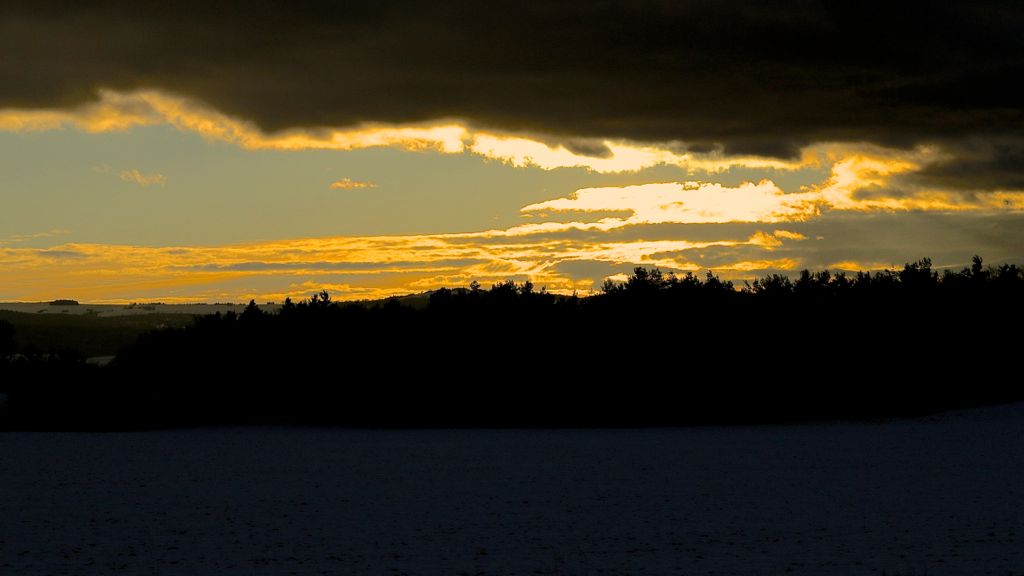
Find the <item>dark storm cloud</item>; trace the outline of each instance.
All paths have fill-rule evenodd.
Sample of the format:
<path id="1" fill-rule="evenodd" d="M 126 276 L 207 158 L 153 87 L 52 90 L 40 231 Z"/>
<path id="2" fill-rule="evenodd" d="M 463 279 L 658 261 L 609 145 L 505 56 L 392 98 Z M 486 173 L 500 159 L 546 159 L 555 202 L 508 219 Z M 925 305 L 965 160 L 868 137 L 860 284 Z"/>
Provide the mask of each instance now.
<path id="1" fill-rule="evenodd" d="M 1019 138 L 1022 129 L 1021 94 L 1011 87 L 1024 70 L 1024 6 L 1018 2 L 754 2 L 739 0 L 657 1 L 442 2 L 127 2 L 21 2 L 0 11 L 0 107 L 51 107 L 89 101 L 97 88 L 158 88 L 198 98 L 228 113 L 250 119 L 266 129 L 349 125 L 365 121 L 399 122 L 458 117 L 479 126 L 553 135 L 578 143 L 592 137 L 623 137 L 646 141 L 685 141 L 695 150 L 723 144 L 727 151 L 787 155 L 806 143 L 825 140 L 863 140 L 892 145 L 970 137 Z M 580 143 L 576 147 L 601 155 L 605 150 Z"/>

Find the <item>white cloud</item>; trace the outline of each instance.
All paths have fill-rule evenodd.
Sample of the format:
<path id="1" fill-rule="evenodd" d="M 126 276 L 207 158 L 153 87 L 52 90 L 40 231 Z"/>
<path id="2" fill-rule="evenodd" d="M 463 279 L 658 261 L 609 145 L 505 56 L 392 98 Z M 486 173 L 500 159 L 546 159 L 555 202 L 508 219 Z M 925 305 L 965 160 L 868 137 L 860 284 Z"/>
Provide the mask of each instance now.
<path id="1" fill-rule="evenodd" d="M 591 188 L 581 189 L 569 196 L 529 205 L 522 208 L 522 212 L 607 211 L 628 211 L 633 213 L 626 219 L 610 218 L 602 220 L 610 228 L 636 224 L 677 223 L 770 222 L 802 220 L 817 214 L 818 208 L 812 197 L 805 193 L 787 194 L 769 179 L 756 183 L 744 183 L 733 188 L 716 183 L 698 182 L 646 184 L 634 186 Z"/>

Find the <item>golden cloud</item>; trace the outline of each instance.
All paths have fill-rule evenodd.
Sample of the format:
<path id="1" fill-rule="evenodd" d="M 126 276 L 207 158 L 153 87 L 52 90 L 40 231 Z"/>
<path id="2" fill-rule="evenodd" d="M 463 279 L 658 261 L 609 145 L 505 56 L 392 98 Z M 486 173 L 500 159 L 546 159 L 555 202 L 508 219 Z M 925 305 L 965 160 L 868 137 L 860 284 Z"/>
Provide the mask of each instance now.
<path id="1" fill-rule="evenodd" d="M 638 226 L 743 222 L 773 224 L 811 220 L 824 211 L 935 210 L 944 211 L 1021 209 L 1024 196 L 1002 191 L 962 196 L 923 190 L 861 197 L 858 192 L 868 185 L 885 190 L 893 177 L 913 171 L 938 154 L 928 148 L 907 152 L 861 149 L 838 158 L 825 182 L 788 193 L 769 180 L 732 186 L 705 182 L 664 183 L 581 189 L 568 196 L 523 206 L 522 213 L 583 214 L 594 212 L 629 212 L 629 216 L 586 220 L 548 221 L 479 232 L 424 235 L 316 238 L 220 246 L 156 247 L 68 243 L 44 249 L 0 246 L 0 300 L 44 300 L 74 292 L 77 298 L 95 301 L 132 301 L 145 292 L 165 301 L 190 301 L 215 293 L 224 300 L 224 285 L 251 282 L 230 293 L 263 299 L 279 299 L 296 285 L 348 286 L 338 298 L 380 297 L 476 280 L 486 283 L 510 278 L 528 279 L 553 291 L 570 292 L 590 287 L 595 279 L 574 277 L 560 271 L 563 264 L 576 262 L 655 266 L 675 270 L 697 270 L 703 267 L 686 256 L 702 249 L 723 249 L 736 257 L 714 266 L 725 277 L 761 270 L 791 270 L 800 265 L 792 256 L 766 257 L 790 242 L 806 241 L 805 235 L 784 228 L 757 231 L 746 237 L 699 241 L 684 239 L 614 239 L 613 231 Z M 836 266 L 849 267 L 854 263 L 842 262 Z"/>
<path id="2" fill-rule="evenodd" d="M 751 237 L 704 242 L 682 240 L 581 242 L 561 238 L 556 234 L 541 235 L 523 243 L 496 242 L 493 234 L 462 234 L 313 238 L 223 246 L 176 246 L 162 247 L 69 243 L 45 249 L 0 247 L 0 300 L 42 301 L 73 293 L 76 298 L 96 302 L 136 301 L 145 293 L 164 302 L 193 301 L 216 293 L 222 301 L 225 296 L 223 285 L 241 282 L 267 286 L 260 292 L 249 287 L 237 289 L 234 299 L 251 297 L 263 300 L 279 300 L 284 295 L 303 296 L 310 286 L 348 286 L 337 295 L 341 299 L 380 297 L 469 282 L 473 278 L 485 284 L 510 278 L 527 279 L 558 293 L 590 289 L 595 279 L 571 277 L 559 271 L 559 265 L 574 260 L 695 270 L 701 267 L 677 256 L 687 250 L 717 246 L 775 246 L 781 243 L 778 236 L 759 233 Z M 737 271 L 748 265 L 739 262 Z M 727 272 L 727 265 L 715 269 Z"/>
<path id="3" fill-rule="evenodd" d="M 800 194 L 787 194 L 768 179 L 757 183 L 745 183 L 735 187 L 728 187 L 717 183 L 697 182 L 649 184 L 635 186 L 580 189 L 570 196 L 529 205 L 522 208 L 522 212 L 603 211 L 631 211 L 633 215 L 625 219 L 610 218 L 603 220 L 609 228 L 636 224 L 675 223 L 756 222 L 773 222 L 803 220 L 816 214 L 819 208 L 808 196 Z"/>
<path id="4" fill-rule="evenodd" d="M 144 174 L 136 169 L 122 171 L 118 174 L 121 180 L 134 183 L 141 186 L 164 185 L 167 181 L 167 177 L 161 173 Z"/>
<path id="5" fill-rule="evenodd" d="M 637 224 L 755 222 L 773 223 L 806 221 L 828 211 L 876 212 L 883 211 L 987 212 L 1024 210 L 1024 191 L 977 192 L 969 194 L 954 191 L 933 189 L 896 180 L 928 165 L 948 159 L 946 154 L 934 147 L 922 147 L 909 151 L 897 151 L 869 145 L 820 147 L 821 153 L 831 161 L 830 176 L 823 182 L 792 193 L 785 191 L 768 179 L 755 183 L 747 182 L 734 187 L 708 182 L 677 182 L 581 189 L 568 196 L 528 205 L 520 210 L 525 213 L 598 212 L 631 212 L 628 218 L 603 218 L 595 222 L 585 222 L 528 224 L 519 228 L 527 231 L 566 228 L 606 230 Z"/>
<path id="6" fill-rule="evenodd" d="M 343 178 L 332 182 L 329 186 L 330 189 L 356 189 L 375 188 L 376 184 L 374 182 L 353 180 L 349 178 Z"/>

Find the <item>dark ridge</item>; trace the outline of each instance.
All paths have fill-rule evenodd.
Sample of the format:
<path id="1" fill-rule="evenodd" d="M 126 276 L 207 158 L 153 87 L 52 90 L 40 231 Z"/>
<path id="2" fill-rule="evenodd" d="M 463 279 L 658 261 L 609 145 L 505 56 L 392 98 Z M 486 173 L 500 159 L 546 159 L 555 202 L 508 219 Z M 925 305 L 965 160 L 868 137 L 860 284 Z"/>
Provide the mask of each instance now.
<path id="1" fill-rule="evenodd" d="M 145 332 L 104 368 L 67 354 L 18 351 L 13 326 L 0 322 L 0 392 L 8 394 L 2 420 L 9 428 L 112 429 L 178 426 L 268 424 L 397 427 L 661 426 L 785 422 L 830 419 L 871 419 L 922 415 L 947 409 L 1024 399 L 1014 363 L 1021 348 L 1020 326 L 1024 316 L 1024 271 L 1013 264 L 986 268 L 977 256 L 970 268 L 938 274 L 926 258 L 897 270 L 850 275 L 803 271 L 795 279 L 771 274 L 739 289 L 711 274 L 676 276 L 638 267 L 624 284 L 608 282 L 600 295 L 586 298 L 555 296 L 528 283 L 438 290 L 416 308 L 393 298 L 372 305 L 335 303 L 325 291 L 299 303 L 287 300 L 277 314 L 265 313 L 253 302 L 241 314 L 198 316 L 189 326 Z"/>

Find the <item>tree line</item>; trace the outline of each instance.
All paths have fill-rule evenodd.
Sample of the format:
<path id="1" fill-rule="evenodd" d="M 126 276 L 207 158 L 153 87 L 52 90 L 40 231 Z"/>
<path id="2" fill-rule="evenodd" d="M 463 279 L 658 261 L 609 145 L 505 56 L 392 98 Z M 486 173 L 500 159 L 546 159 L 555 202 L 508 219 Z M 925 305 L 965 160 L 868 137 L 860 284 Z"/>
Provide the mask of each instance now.
<path id="1" fill-rule="evenodd" d="M 866 418 L 927 413 L 936 409 L 1024 398 L 1019 378 L 1001 377 L 996 373 L 1017 374 L 1024 306 L 1024 270 L 1014 265 L 988 267 L 977 256 L 969 267 L 939 273 L 926 258 L 892 270 L 851 274 L 803 271 L 793 278 L 773 273 L 739 287 L 710 273 L 677 275 L 638 266 L 624 282 L 606 281 L 600 293 L 586 298 L 553 294 L 528 282 L 505 281 L 489 287 L 444 288 L 431 292 L 424 306 L 411 306 L 396 298 L 365 304 L 335 302 L 325 290 L 297 303 L 289 300 L 274 314 L 251 302 L 243 312 L 200 316 L 188 327 L 146 332 L 105 368 L 50 359 L 13 358 L 0 325 L 0 346 L 7 346 L 3 384 L 10 397 L 5 419 L 16 426 L 137 427 L 203 424 L 319 424 L 365 426 L 625 426 L 787 421 L 822 418 Z"/>

